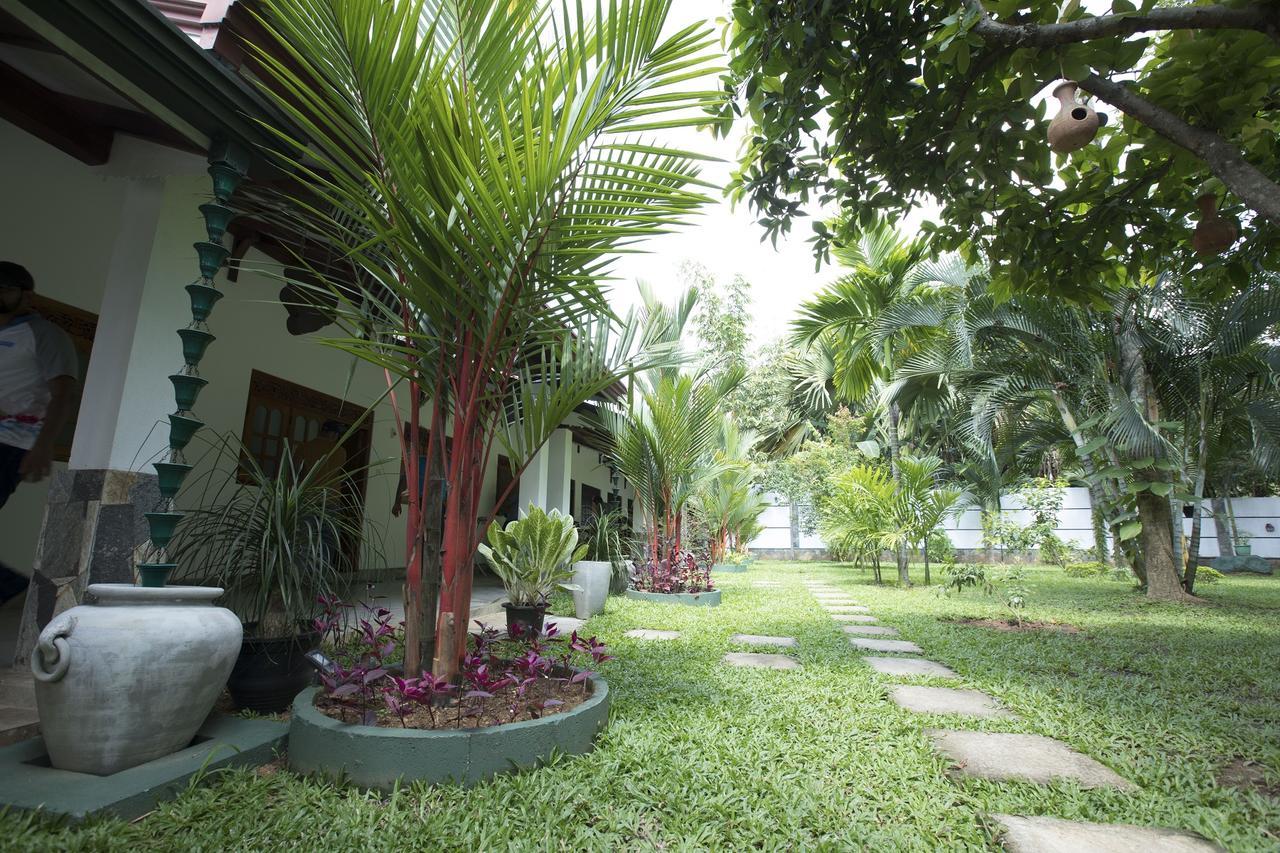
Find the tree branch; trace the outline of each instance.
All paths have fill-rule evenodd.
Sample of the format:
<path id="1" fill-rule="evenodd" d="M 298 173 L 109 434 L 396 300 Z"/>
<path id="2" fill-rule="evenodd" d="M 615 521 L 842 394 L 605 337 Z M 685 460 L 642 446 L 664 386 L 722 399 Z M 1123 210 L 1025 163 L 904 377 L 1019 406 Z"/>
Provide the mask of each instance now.
<path id="1" fill-rule="evenodd" d="M 1147 100 L 1122 83 L 1108 80 L 1092 74 L 1076 82 L 1080 88 L 1118 109 L 1164 138 L 1202 159 L 1214 174 L 1237 196 L 1255 211 L 1276 223 L 1280 223 L 1280 184 L 1268 177 L 1244 158 L 1238 148 L 1214 132 L 1191 126 L 1175 114 Z"/>
<path id="2" fill-rule="evenodd" d="M 1064 23 L 1039 24 L 1035 23 L 1007 24 L 992 19 L 980 0 L 964 0 L 965 6 L 979 17 L 972 31 L 995 43 L 1016 47 L 1049 47 L 1083 42 L 1103 38 L 1132 35 L 1140 32 L 1185 29 L 1237 29 L 1262 31 L 1274 37 L 1280 30 L 1280 4 L 1262 4 L 1242 7 L 1210 6 L 1182 6 L 1153 9 L 1144 15 L 1109 15 L 1084 18 Z"/>

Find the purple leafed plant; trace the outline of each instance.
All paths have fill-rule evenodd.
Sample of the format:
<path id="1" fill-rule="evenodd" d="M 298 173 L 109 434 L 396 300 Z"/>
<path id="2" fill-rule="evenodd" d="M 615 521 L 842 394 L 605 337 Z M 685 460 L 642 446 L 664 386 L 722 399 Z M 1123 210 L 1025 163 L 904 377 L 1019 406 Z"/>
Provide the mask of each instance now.
<path id="1" fill-rule="evenodd" d="M 700 559 L 690 551 L 677 550 L 672 552 L 668 558 L 658 559 L 651 558 L 636 564 L 631 574 L 631 588 L 641 591 L 671 594 L 676 593 L 698 593 L 712 591 L 714 587 L 711 580 L 711 562 L 709 558 Z"/>
<path id="2" fill-rule="evenodd" d="M 594 673 L 582 664 L 597 665 L 611 659 L 604 644 L 595 637 L 563 636 L 552 622 L 543 635 L 528 633 L 506 638 L 497 630 L 483 625 L 471 637 L 457 684 L 428 672 L 407 679 L 392 671 L 389 658 L 401 645 L 402 624 L 393 626 L 390 611 L 365 605 L 355 606 L 322 599 L 323 612 L 315 624 L 333 650 L 331 670 L 322 676 L 323 695 L 340 708 L 342 721 L 376 725 L 379 719 L 395 718 L 406 728 L 409 717 L 422 710 L 435 728 L 452 724 L 461 728 L 468 719 L 476 726 L 483 715 L 511 722 L 524 714 L 537 719 L 566 704 L 563 698 L 547 697 L 546 686 L 561 685 L 562 695 L 577 687 L 585 699 L 588 681 Z"/>

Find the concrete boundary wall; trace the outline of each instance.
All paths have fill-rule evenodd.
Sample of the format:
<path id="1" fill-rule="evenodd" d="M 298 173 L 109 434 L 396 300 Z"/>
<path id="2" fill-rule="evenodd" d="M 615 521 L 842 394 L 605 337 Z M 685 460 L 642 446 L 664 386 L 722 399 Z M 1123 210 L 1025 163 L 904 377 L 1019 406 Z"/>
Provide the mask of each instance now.
<path id="1" fill-rule="evenodd" d="M 817 533 L 805 533 L 790 502 L 782 495 L 768 493 L 770 505 L 760 517 L 765 530 L 749 544 L 750 550 L 768 557 L 786 555 L 786 559 L 818 559 L 825 553 L 826 544 Z M 1239 497 L 1231 500 L 1238 530 L 1243 534 L 1249 534 L 1253 553 L 1268 558 L 1280 558 L 1280 497 Z M 1064 541 L 1078 548 L 1093 548 L 1092 512 L 1088 489 L 1070 486 L 1065 491 L 1063 506 L 1055 532 Z M 980 510 L 970 509 L 947 521 L 943 528 L 955 548 L 962 553 L 983 550 Z M 1220 556 L 1211 503 L 1205 500 L 1200 555 L 1206 559 Z M 1031 520 L 1031 513 L 1024 509 L 1018 495 L 1012 494 L 1001 498 L 1002 514 L 1008 520 L 1025 525 Z M 1183 518 L 1184 535 L 1190 538 L 1192 521 L 1188 516 Z"/>

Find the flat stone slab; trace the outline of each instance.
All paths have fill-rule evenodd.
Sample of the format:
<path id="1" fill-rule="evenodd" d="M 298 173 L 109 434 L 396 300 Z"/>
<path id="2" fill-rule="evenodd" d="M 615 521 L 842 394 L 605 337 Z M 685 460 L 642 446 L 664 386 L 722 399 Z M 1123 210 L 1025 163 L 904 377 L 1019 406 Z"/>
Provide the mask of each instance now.
<path id="1" fill-rule="evenodd" d="M 1195 833 L 1159 827 L 1147 827 L 1125 824 L 1104 824 L 1070 821 L 1049 817 L 994 814 L 992 818 L 998 823 L 1002 831 L 1003 848 L 1010 853 L 1149 853 L 1218 853 L 1225 849 Z"/>
<path id="2" fill-rule="evenodd" d="M 994 780 L 1019 780 L 1044 784 L 1056 780 L 1073 780 L 1086 788 L 1115 788 L 1132 791 L 1136 787 L 1099 762 L 1074 750 L 1060 741 L 1038 735 L 928 729 L 924 732 L 932 739 L 938 752 L 957 764 L 956 774 Z"/>
<path id="3" fill-rule="evenodd" d="M 289 723 L 214 715 L 201 727 L 193 744 L 172 754 L 104 777 L 52 768 L 42 738 L 32 738 L 0 749 L 0 806 L 42 811 L 76 820 L 99 814 L 110 814 L 128 821 L 155 808 L 157 804 L 183 793 L 194 775 L 230 766 L 257 766 L 270 762 L 284 746 L 289 730 Z"/>
<path id="4" fill-rule="evenodd" d="M 891 653 L 922 654 L 923 650 L 916 644 L 910 641 L 890 639 L 881 639 L 858 637 L 850 637 L 849 641 L 852 646 L 861 650 Z"/>
<path id="5" fill-rule="evenodd" d="M 851 624 L 841 626 L 843 631 L 847 634 L 869 636 L 879 636 L 894 637 L 899 636 L 898 630 L 892 627 L 873 625 Z"/>
<path id="6" fill-rule="evenodd" d="M 576 618 L 567 616 L 557 616 L 548 614 L 545 618 L 544 625 L 555 624 L 560 634 L 567 635 L 582 628 L 586 620 Z"/>
<path id="7" fill-rule="evenodd" d="M 636 639 L 664 641 L 665 640 L 673 640 L 680 637 L 680 631 L 645 629 L 634 629 L 624 633 L 624 637 Z"/>
<path id="8" fill-rule="evenodd" d="M 940 687 L 905 685 L 896 685 L 890 691 L 890 699 L 904 709 L 918 713 L 943 714 L 955 714 L 986 718 L 1009 718 L 1014 716 L 1002 707 L 991 697 L 981 691 Z"/>
<path id="9" fill-rule="evenodd" d="M 863 605 L 845 605 L 823 604 L 824 608 L 833 613 L 851 613 L 868 614 L 870 611 L 868 607 Z"/>
<path id="10" fill-rule="evenodd" d="M 863 656 L 863 660 L 876 671 L 883 674 L 899 676 L 930 676 L 944 678 L 958 678 L 957 674 L 948 667 L 930 660 L 918 658 L 894 657 Z"/>
<path id="11" fill-rule="evenodd" d="M 864 614 L 835 613 L 830 616 L 838 622 L 862 624 L 873 624 L 879 621 L 876 617 Z"/>
<path id="12" fill-rule="evenodd" d="M 827 605 L 856 605 L 860 603 L 857 600 L 844 594 L 829 594 L 827 595 L 816 595 L 815 597 L 818 602 Z"/>
<path id="13" fill-rule="evenodd" d="M 730 641 L 735 643 L 749 645 L 764 645 L 789 648 L 798 645 L 794 637 L 741 634 L 731 635 Z"/>
<path id="14" fill-rule="evenodd" d="M 801 664 L 793 658 L 783 654 L 747 653 L 735 652 L 726 654 L 723 659 L 726 663 L 735 666 L 779 669 L 784 670 L 801 668 Z"/>

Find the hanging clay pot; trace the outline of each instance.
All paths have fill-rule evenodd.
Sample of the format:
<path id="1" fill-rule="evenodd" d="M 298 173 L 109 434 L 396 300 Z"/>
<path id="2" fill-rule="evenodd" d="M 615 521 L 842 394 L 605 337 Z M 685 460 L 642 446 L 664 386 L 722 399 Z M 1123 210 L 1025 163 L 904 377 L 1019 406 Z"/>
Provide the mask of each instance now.
<path id="1" fill-rule="evenodd" d="M 1213 256 L 1223 254 L 1238 238 L 1238 227 L 1233 217 L 1223 216 L 1218 212 L 1216 194 L 1206 193 L 1196 198 L 1196 204 L 1199 210 L 1200 220 L 1193 233 L 1191 240 L 1194 251 L 1201 256 Z"/>
<path id="2" fill-rule="evenodd" d="M 1066 81 L 1054 88 L 1053 95 L 1060 101 L 1060 110 L 1051 122 L 1048 129 L 1048 139 L 1051 150 L 1058 153 L 1068 153 L 1081 149 L 1094 139 L 1101 123 L 1098 113 L 1076 99 L 1077 86 L 1074 82 Z"/>

